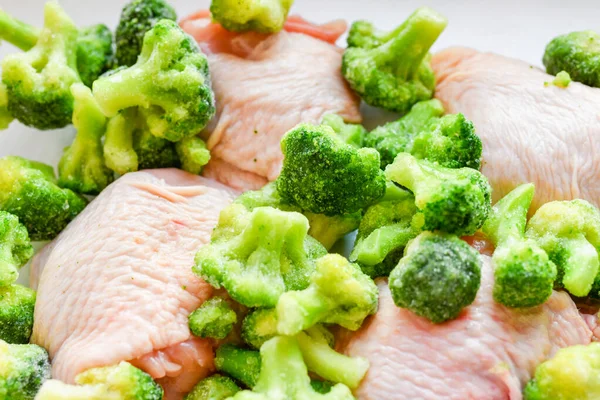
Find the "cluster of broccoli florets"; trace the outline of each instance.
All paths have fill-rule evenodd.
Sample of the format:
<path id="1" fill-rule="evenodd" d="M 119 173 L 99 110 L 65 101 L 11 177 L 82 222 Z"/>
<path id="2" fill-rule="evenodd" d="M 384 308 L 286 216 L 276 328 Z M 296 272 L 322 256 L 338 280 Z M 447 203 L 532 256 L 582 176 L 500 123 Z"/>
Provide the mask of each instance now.
<path id="1" fill-rule="evenodd" d="M 41 386 L 50 379 L 50 364 L 47 352 L 41 347 L 31 344 L 11 344 L 0 339 L 0 398 L 4 399 L 27 400 L 34 400 Z"/>
<path id="2" fill-rule="evenodd" d="M 212 0 L 210 8 L 213 19 L 221 24 L 225 29 L 236 32 L 253 31 L 266 34 L 278 32 L 282 29 L 287 18 L 288 13 L 293 3 L 293 0 L 264 0 L 260 1 L 244 0 Z"/>

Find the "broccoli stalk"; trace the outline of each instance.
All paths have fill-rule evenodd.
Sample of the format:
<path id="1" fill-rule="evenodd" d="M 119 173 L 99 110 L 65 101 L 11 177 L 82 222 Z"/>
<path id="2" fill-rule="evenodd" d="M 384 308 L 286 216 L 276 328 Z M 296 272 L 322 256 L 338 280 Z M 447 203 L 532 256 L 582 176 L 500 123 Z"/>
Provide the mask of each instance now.
<path id="1" fill-rule="evenodd" d="M 557 273 L 555 264 L 550 261 L 546 252 L 539 247 L 536 242 L 525 237 L 525 230 L 527 219 L 527 213 L 533 199 L 535 188 L 533 184 L 524 184 L 515 189 L 503 198 L 494 206 L 491 214 L 485 223 L 482 230 L 496 247 L 492 259 L 495 267 L 494 272 L 495 279 L 493 293 L 494 298 L 497 302 L 509 307 L 531 307 L 542 304 L 547 300 L 552 293 L 554 281 Z"/>
<path id="2" fill-rule="evenodd" d="M 225 400 L 231 397 L 241 390 L 234 381 L 227 377 L 216 374 L 204 379 L 203 379 L 195 385 L 191 392 L 187 394 L 184 400 Z"/>
<path id="3" fill-rule="evenodd" d="M 4 287 L 0 287 L 0 340 L 4 341 L 11 344 L 27 344 L 32 333 L 34 308 L 36 297 L 35 291 L 19 285 L 12 285 Z"/>
<path id="4" fill-rule="evenodd" d="M 19 20 L 8 14 L 4 11 L 0 9 L 0 41 L 3 40 L 8 42 L 22 50 L 27 51 L 34 47 L 37 42 L 40 32 L 37 28 Z"/>
<path id="5" fill-rule="evenodd" d="M 224 344 L 217 349 L 214 362 L 217 370 L 230 376 L 240 382 L 247 387 L 251 388 L 255 386 L 258 379 L 261 367 L 261 358 L 258 351 L 243 349 L 230 344 Z"/>
<path id="6" fill-rule="evenodd" d="M 135 116 L 138 110 L 132 109 L 127 109 L 109 119 L 106 129 L 104 148 L 105 163 L 107 167 L 118 174 L 123 175 L 129 172 L 137 171 L 139 166 L 139 161 L 138 156 L 133 146 L 133 138 L 137 123 Z"/>
<path id="7" fill-rule="evenodd" d="M 18 279 L 19 273 L 19 269 L 27 263 L 34 253 L 27 230 L 19 221 L 17 217 L 7 212 L 0 211 L 0 288 L 12 284 Z"/>
<path id="8" fill-rule="evenodd" d="M 231 331 L 237 320 L 237 316 L 228 303 L 223 298 L 215 297 L 204 302 L 200 307 L 190 314 L 189 319 L 189 326 L 192 333 L 196 336 L 204 338 L 224 339 Z"/>
<path id="9" fill-rule="evenodd" d="M 213 19 L 219 23 L 227 30 L 237 32 L 254 31 L 262 33 L 274 33 L 280 31 L 283 27 L 293 0 L 269 0 L 263 1 L 241 0 L 212 0 L 210 8 Z"/>
<path id="10" fill-rule="evenodd" d="M 362 98 L 367 104 L 402 113 L 408 112 L 413 105 L 420 101 L 430 99 L 433 95 L 435 84 L 435 77 L 429 61 L 428 51 L 447 25 L 447 21 L 443 16 L 428 8 L 419 8 L 387 40 L 375 48 L 350 47 L 344 52 L 342 64 L 342 73 L 351 86 Z"/>
<path id="11" fill-rule="evenodd" d="M 548 74 L 557 75 L 564 71 L 573 80 L 594 87 L 600 87 L 600 63 L 597 62 L 600 55 L 600 34 L 591 30 L 573 32 L 553 38 L 547 46 L 543 58 L 543 63 Z"/>
<path id="12" fill-rule="evenodd" d="M 289 291 L 281 295 L 277 304 L 277 329 L 280 334 L 289 335 L 294 335 L 319 323 L 329 323 L 338 324 L 350 330 L 357 330 L 367 316 L 376 312 L 378 303 L 378 290 L 373 281 L 366 275 L 362 273 L 358 265 L 350 263 L 342 256 L 335 254 L 329 254 L 318 259 L 316 263 L 316 269 L 311 278 L 311 283 L 306 289 L 299 291 Z"/>
<path id="13" fill-rule="evenodd" d="M 423 230 L 440 230 L 459 235 L 471 235 L 483 225 L 491 210 L 491 188 L 486 178 L 478 171 L 468 168 L 453 169 L 442 167 L 424 160 L 419 160 L 407 153 L 400 153 L 393 163 L 386 168 L 386 174 L 388 178 L 413 192 L 417 208 L 423 213 L 424 223 Z"/>
<path id="14" fill-rule="evenodd" d="M 212 117 L 215 111 L 213 94 L 210 84 L 207 59 L 193 39 L 179 28 L 176 22 L 164 19 L 158 22 L 145 34 L 142 50 L 136 64 L 128 68 L 122 68 L 111 74 L 105 75 L 93 83 L 93 91 L 100 107 L 108 117 L 114 117 L 119 111 L 135 106 L 151 133 L 155 136 L 175 142 L 198 133 Z"/>
<path id="15" fill-rule="evenodd" d="M 534 239 L 547 254 L 558 270 L 557 284 L 564 287 L 572 294 L 580 297 L 588 295 L 599 272 L 600 264 L 598 249 L 600 249 L 600 211 L 591 204 L 583 200 L 573 200 L 571 201 L 556 201 L 544 204 L 529 221 L 526 234 L 530 238 Z"/>
<path id="16" fill-rule="evenodd" d="M 36 394 L 44 382 L 50 378 L 50 364 L 46 350 L 36 345 L 30 344 L 8 344 L 0 339 L 0 397 L 4 399 L 21 400 L 30 400 L 37 399 Z"/>
<path id="17" fill-rule="evenodd" d="M 14 119 L 12 115 L 8 109 L 8 95 L 6 86 L 0 81 L 0 131 L 7 129 L 10 124 Z"/>
<path id="18" fill-rule="evenodd" d="M 211 157 L 209 151 L 206 146 L 206 144 L 203 140 L 196 136 L 190 136 L 192 137 L 185 138 L 175 144 L 175 148 L 180 161 L 182 169 L 193 174 L 200 174 L 203 168 L 209 161 Z"/>
<path id="19" fill-rule="evenodd" d="M 481 263 L 478 253 L 465 242 L 453 235 L 439 233 L 423 232 L 406 247 L 405 254 L 396 267 L 390 274 L 389 281 L 389 286 L 393 300 L 398 307 L 406 308 L 418 315 L 426 318 L 435 323 L 439 323 L 456 318 L 464 307 L 468 306 L 474 301 L 480 285 L 481 271 Z"/>

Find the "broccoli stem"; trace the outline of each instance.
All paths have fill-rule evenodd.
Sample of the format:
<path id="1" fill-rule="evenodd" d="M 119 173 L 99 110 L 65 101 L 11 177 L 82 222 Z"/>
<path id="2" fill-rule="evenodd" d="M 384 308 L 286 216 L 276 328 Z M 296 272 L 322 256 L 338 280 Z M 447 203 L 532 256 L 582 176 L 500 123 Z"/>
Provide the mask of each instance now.
<path id="1" fill-rule="evenodd" d="M 527 214 L 535 193 L 535 187 L 532 183 L 521 185 L 515 189 L 494 207 L 494 212 L 488 219 L 484 225 L 483 230 L 496 247 L 507 247 L 512 241 L 524 239 L 527 220 Z"/>
<path id="2" fill-rule="evenodd" d="M 19 20 L 11 16 L 4 11 L 0 9 L 0 38 L 10 43 L 24 51 L 30 50 L 36 43 L 40 34 L 40 30 L 37 28 Z"/>
<path id="3" fill-rule="evenodd" d="M 108 122 L 105 135 L 104 154 L 106 166 L 115 172 L 122 175 L 128 172 L 138 171 L 138 157 L 133 147 L 133 134 L 135 130 L 135 124 L 130 116 L 136 110 L 126 110 L 112 118 Z"/>
<path id="4" fill-rule="evenodd" d="M 286 296 L 281 298 L 277 304 L 278 316 L 278 333 L 286 335 L 291 335 L 308 328 L 316 324 L 331 311 L 331 307 L 327 301 L 323 301 L 324 297 L 319 293 L 319 289 L 314 286 L 310 286 L 303 291 L 293 292 L 287 292 Z"/>
<path id="5" fill-rule="evenodd" d="M 383 262 L 389 253 L 393 250 L 406 245 L 410 239 L 414 238 L 415 234 L 411 226 L 404 223 L 398 223 L 378 228 L 362 240 L 358 241 L 355 248 L 352 253 L 351 257 L 361 264 L 370 265 L 375 265 Z"/>
<path id="6" fill-rule="evenodd" d="M 216 369 L 227 374 L 250 388 L 254 387 L 259 377 L 261 366 L 261 357 L 258 351 L 244 349 L 231 345 L 226 344 L 219 347 L 216 352 L 215 361 Z"/>
<path id="7" fill-rule="evenodd" d="M 117 73 L 98 80 L 93 83 L 93 93 L 104 113 L 109 117 L 116 116 L 119 111 L 129 108 L 139 106 L 143 108 L 148 108 L 153 104 L 147 93 L 152 93 L 152 80 L 147 77 L 144 68 L 135 65 L 129 68 L 121 70 Z M 145 82 L 150 80 L 150 88 Z"/>
<path id="8" fill-rule="evenodd" d="M 566 255 L 565 259 L 561 261 L 560 265 L 564 265 L 564 274 L 562 280 L 564 287 L 568 289 L 570 293 L 576 296 L 582 297 L 587 295 L 591 289 L 595 277 L 599 268 L 600 262 L 598 256 L 598 252 L 594 246 L 587 240 L 584 235 L 573 237 L 562 241 L 562 249 Z"/>

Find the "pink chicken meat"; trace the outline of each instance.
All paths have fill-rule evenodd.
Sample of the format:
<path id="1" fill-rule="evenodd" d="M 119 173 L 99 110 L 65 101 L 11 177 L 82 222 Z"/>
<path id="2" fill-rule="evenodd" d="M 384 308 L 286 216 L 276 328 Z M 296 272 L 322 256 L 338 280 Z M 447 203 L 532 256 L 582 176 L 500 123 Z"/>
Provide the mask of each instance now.
<path id="1" fill-rule="evenodd" d="M 488 256 L 481 256 L 484 262 L 481 286 L 475 302 L 465 310 L 458 319 L 439 325 L 435 325 L 409 311 L 395 306 L 385 280 L 378 281 L 380 296 L 378 313 L 365 323 L 360 331 L 352 335 L 342 347 L 348 355 L 367 357 L 371 366 L 357 393 L 359 400 L 416 400 L 522 400 L 522 387 L 532 376 L 537 365 L 550 357 L 561 347 L 590 343 L 592 333 L 569 296 L 563 292 L 555 292 L 543 306 L 524 311 L 512 310 L 495 303 L 492 297 L 493 275 L 491 260 Z"/>
<path id="2" fill-rule="evenodd" d="M 213 348 L 208 341 L 191 337 L 187 322 L 187 315 L 212 295 L 212 288 L 192 273 L 191 268 L 196 250 L 209 241 L 221 209 L 231 202 L 237 193 L 214 181 L 173 169 L 137 172 L 125 175 L 102 192 L 35 260 L 37 275 L 32 278 L 39 281 L 32 342 L 47 348 L 53 361 L 53 377 L 71 383 L 76 374 L 93 367 L 112 365 L 125 360 L 147 371 L 164 386 L 169 399 L 178 399 L 213 368 Z"/>

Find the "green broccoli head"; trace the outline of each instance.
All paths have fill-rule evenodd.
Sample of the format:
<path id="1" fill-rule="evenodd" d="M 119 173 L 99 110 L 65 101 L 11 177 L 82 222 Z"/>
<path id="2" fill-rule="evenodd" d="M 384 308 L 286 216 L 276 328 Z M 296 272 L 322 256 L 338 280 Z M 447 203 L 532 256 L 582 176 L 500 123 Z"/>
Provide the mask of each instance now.
<path id="1" fill-rule="evenodd" d="M 599 272 L 600 264 L 598 249 L 600 249 L 600 211 L 587 201 L 577 199 L 570 201 L 556 201 L 544 204 L 530 220 L 527 226 L 527 236 L 537 242 L 542 249 L 546 251 L 550 259 L 556 266 L 558 270 L 557 284 L 564 287 L 572 294 L 580 297 L 588 295 Z"/>
<path id="2" fill-rule="evenodd" d="M 533 307 L 544 303 L 552 293 L 554 281 L 557 274 L 556 266 L 550 261 L 546 252 L 534 241 L 525 237 L 525 230 L 528 211 L 534 196 L 535 188 L 533 184 L 523 184 L 512 191 L 498 202 L 493 208 L 482 229 L 495 246 L 493 257 L 495 279 L 493 292 L 494 298 L 497 302 L 509 307 Z"/>
<path id="3" fill-rule="evenodd" d="M 478 171 L 470 168 L 449 169 L 424 160 L 419 160 L 407 153 L 400 153 L 392 164 L 387 167 L 385 173 L 389 179 L 413 192 L 417 208 L 422 212 L 424 221 L 423 230 L 440 230 L 459 235 L 471 235 L 483 225 L 491 210 L 491 188 L 485 176 Z"/>
<path id="4" fill-rule="evenodd" d="M 29 338 L 32 332 L 33 324 L 34 307 L 36 298 L 36 292 L 20 285 L 11 285 L 0 288 L 0 340 L 13 344 L 25 344 L 29 342 Z"/>
<path id="5" fill-rule="evenodd" d="M 161 168 L 179 168 L 181 165 L 174 143 L 162 138 L 153 135 L 143 119 L 139 118 L 137 128 L 133 133 L 132 140 L 132 146 L 133 150 L 137 156 L 137 165 L 134 170 Z M 129 163 L 129 157 L 124 160 Z"/>
<path id="6" fill-rule="evenodd" d="M 362 273 L 359 266 L 351 263 L 342 256 L 335 254 L 329 254 L 318 259 L 316 263 L 316 270 L 312 276 L 310 285 L 305 290 L 285 292 L 279 299 L 277 306 L 278 333 L 286 335 L 294 335 L 319 323 L 337 324 L 351 330 L 357 330 L 366 317 L 376 312 L 378 304 L 378 290 L 373 281 L 366 275 Z"/>
<path id="7" fill-rule="evenodd" d="M 387 42 L 395 37 L 404 29 L 407 24 L 407 21 L 392 31 L 388 32 L 377 29 L 371 22 L 363 20 L 360 20 L 353 22 L 348 33 L 347 42 L 347 48 L 356 47 L 366 49 L 371 49 L 376 48 Z"/>
<path id="8" fill-rule="evenodd" d="M 373 48 L 366 47 L 348 47 L 344 53 L 342 63 L 342 73 L 351 86 L 362 98 L 367 104 L 385 109 L 402 113 L 408 112 L 413 105 L 420 101 L 430 99 L 433 95 L 435 87 L 435 76 L 430 64 L 430 59 L 428 51 L 447 25 L 447 21 L 443 16 L 428 8 L 419 8 L 385 41 Z M 373 44 L 372 35 L 369 39 L 362 41 L 368 45 Z M 354 44 L 358 35 L 353 34 Z"/>
<path id="9" fill-rule="evenodd" d="M 254 348 L 259 349 L 267 341 L 277 335 L 277 311 L 274 309 L 255 309 L 248 314 L 244 319 L 242 323 L 241 336 L 245 343 Z"/>
<path id="10" fill-rule="evenodd" d="M 104 75 L 93 83 L 93 92 L 103 112 L 109 117 L 117 115 L 119 111 L 136 106 L 151 133 L 156 136 L 175 142 L 198 133 L 212 117 L 215 111 L 214 96 L 211 88 L 207 59 L 191 36 L 187 35 L 174 21 L 163 19 L 155 24 L 145 35 L 142 50 L 136 64 L 128 68 L 123 68 L 113 73 Z"/>
<path id="11" fill-rule="evenodd" d="M 94 81 L 101 75 L 109 69 L 113 60 L 112 32 L 105 24 L 97 24 L 80 30 L 77 40 L 77 47 L 76 51 L 77 57 L 77 67 L 82 83 L 91 88 Z"/>
<path id="12" fill-rule="evenodd" d="M 27 263 L 34 253 L 27 230 L 19 221 L 18 217 L 7 212 L 0 211 L 0 288 L 12 284 L 18 279 L 19 273 L 19 269 Z"/>
<path id="13" fill-rule="evenodd" d="M 115 33 L 115 42 L 116 46 L 115 59 L 117 66 L 131 66 L 136 63 L 143 46 L 144 35 L 155 25 L 161 20 L 164 19 L 175 21 L 177 17 L 175 10 L 164 0 L 133 0 L 126 4 L 123 8 L 121 13 L 120 20 Z"/>
<path id="14" fill-rule="evenodd" d="M 261 348 L 260 353 L 262 367 L 257 381 L 252 391 L 242 391 L 233 396 L 230 400 L 258 400 L 281 399 L 334 400 L 350 400 L 354 398 L 349 388 L 342 384 L 337 384 L 326 394 L 320 394 L 312 388 L 306 365 L 303 358 L 298 341 L 295 337 L 278 336 L 266 342 Z"/>
<path id="15" fill-rule="evenodd" d="M 328 125 L 315 126 L 307 124 L 300 124 L 285 135 L 281 142 L 284 159 L 281 173 L 277 180 L 277 189 L 284 202 L 297 205 L 304 210 L 331 216 L 336 215 L 351 214 L 361 210 L 385 194 L 386 178 L 379 168 L 379 154 L 372 149 L 358 149 L 343 142 Z"/>
<path id="16" fill-rule="evenodd" d="M 175 148 L 179 159 L 180 160 L 182 169 L 193 174 L 200 174 L 203 168 L 209 161 L 211 157 L 210 152 L 207 148 L 206 143 L 200 138 L 196 136 L 192 136 L 183 139 L 175 144 Z"/>
<path id="17" fill-rule="evenodd" d="M 81 83 L 73 84 L 71 89 L 74 99 L 73 124 L 77 131 L 76 137 L 71 145 L 65 149 L 58 167 L 58 183 L 60 187 L 67 188 L 79 193 L 95 195 L 99 193 L 111 183 L 114 177 L 113 173 L 105 164 L 102 143 L 106 125 L 106 119 L 96 102 L 90 89 Z"/>
<path id="18" fill-rule="evenodd" d="M 5 41 L 19 48 L 24 51 L 28 51 L 30 49 L 37 43 L 40 32 L 37 28 L 17 19 L 0 9 L 0 42 Z"/>
<path id="19" fill-rule="evenodd" d="M 534 377 L 527 385 L 524 391 L 524 400 L 592 400 L 600 397 L 600 379 L 598 378 L 600 369 L 600 343 L 595 342 L 586 346 L 582 345 L 568 347 L 559 350 L 553 358 L 540 364 L 536 369 Z"/>
<path id="20" fill-rule="evenodd" d="M 44 9 L 44 27 L 35 46 L 25 53 L 12 54 L 4 58 L 2 65 L 2 81 L 6 85 L 8 94 L 8 109 L 13 116 L 24 124 L 42 130 L 59 128 L 70 124 L 73 107 L 73 98 L 70 91 L 70 87 L 73 83 L 80 82 L 77 66 L 77 46 L 78 30 L 71 19 L 64 12 L 56 1 L 48 1 Z"/>
<path id="21" fill-rule="evenodd" d="M 197 309 L 189 315 L 189 327 L 192 333 L 196 336 L 204 338 L 224 339 L 231 331 L 237 320 L 237 316 L 235 312 L 227 302 L 222 297 L 215 297 L 206 301 Z"/>
<path id="22" fill-rule="evenodd" d="M 261 357 L 258 351 L 241 348 L 231 344 L 223 344 L 216 350 L 214 363 L 217 371 L 224 373 L 240 382 L 245 386 L 250 388 L 254 387 L 258 379 L 261 367 Z"/>
<path id="23" fill-rule="evenodd" d="M 263 1 L 241 0 L 212 0 L 210 8 L 213 19 L 222 25 L 225 29 L 235 32 L 255 31 L 261 33 L 274 33 L 282 30 L 290 8 L 293 4 L 293 0 L 269 0 Z"/>
<path id="24" fill-rule="evenodd" d="M 0 131 L 7 129 L 10 124 L 14 119 L 8 108 L 8 95 L 6 86 L 0 81 Z"/>
<path id="25" fill-rule="evenodd" d="M 559 36 L 553 39 L 546 47 L 543 60 L 547 73 L 555 75 L 562 71 L 567 72 L 572 80 L 594 87 L 600 87 L 600 34 L 591 30 L 574 32 Z"/>
<path id="26" fill-rule="evenodd" d="M 366 129 L 361 124 L 346 124 L 341 116 L 334 114 L 326 114 L 322 119 L 321 124 L 331 127 L 334 131 L 344 142 L 357 148 L 363 147 L 363 143 L 365 136 L 367 133 Z"/>
<path id="27" fill-rule="evenodd" d="M 4 399 L 19 400 L 33 400 L 40 387 L 46 380 L 50 378 L 50 364 L 46 350 L 36 345 L 30 344 L 8 344 L 0 339 L 0 398 Z"/>
<path id="28" fill-rule="evenodd" d="M 481 271 L 481 262 L 478 253 L 465 242 L 453 235 L 439 233 L 423 232 L 412 241 L 405 249 L 405 254 L 396 267 L 390 274 L 389 285 L 393 300 L 398 307 L 406 308 L 418 315 L 426 318 L 435 323 L 439 323 L 456 318 L 464 307 L 468 306 L 474 301 L 480 285 Z"/>
<path id="29" fill-rule="evenodd" d="M 241 390 L 231 378 L 216 374 L 204 379 L 203 379 L 195 385 L 191 392 L 187 394 L 184 400 L 225 400 L 231 397 Z"/>
<path id="30" fill-rule="evenodd" d="M 300 290 L 308 285 L 310 276 L 314 270 L 314 260 L 327 251 L 307 235 L 308 221 L 302 214 L 278 210 L 271 207 L 259 207 L 249 212 L 242 204 L 233 204 L 221 212 L 218 225 L 213 233 L 211 244 L 201 248 L 196 255 L 196 264 L 193 269 L 195 273 L 217 288 L 223 286 L 233 299 L 249 307 L 274 307 L 281 294 L 287 290 Z"/>
<path id="31" fill-rule="evenodd" d="M 7 156 L 0 159 L 0 209 L 15 215 L 26 228 L 32 240 L 51 240 L 63 230 L 69 222 L 75 218 L 87 205 L 87 200 L 68 189 L 62 189 L 57 186 L 53 169 L 48 165 L 15 156 Z"/>

